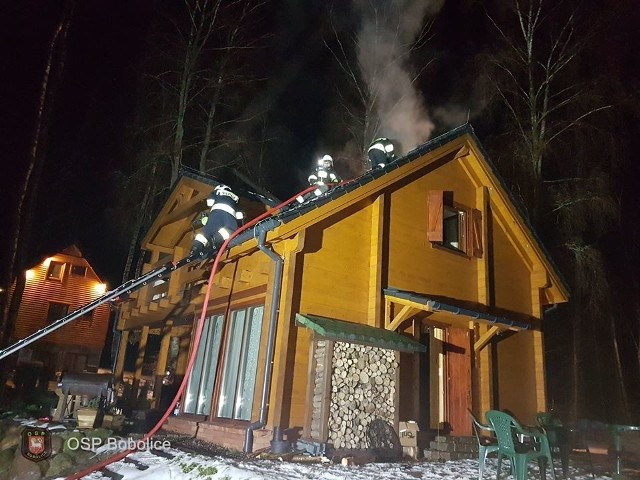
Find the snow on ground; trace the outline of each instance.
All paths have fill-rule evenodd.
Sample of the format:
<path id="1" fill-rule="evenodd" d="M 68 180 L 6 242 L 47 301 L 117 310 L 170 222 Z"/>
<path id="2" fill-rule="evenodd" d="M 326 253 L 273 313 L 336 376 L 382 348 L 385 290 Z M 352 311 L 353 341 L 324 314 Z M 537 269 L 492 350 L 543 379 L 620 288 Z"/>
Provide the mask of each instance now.
<path id="1" fill-rule="evenodd" d="M 220 457 L 210 457 L 188 454 L 172 448 L 166 451 L 177 456 L 171 459 L 157 456 L 147 451 L 141 451 L 131 454 L 129 458 L 149 467 L 145 470 L 138 470 L 134 463 L 116 462 L 107 468 L 123 476 L 123 480 L 151 479 L 156 480 L 194 479 L 225 480 L 305 480 L 310 479 L 337 480 L 398 480 L 411 479 L 436 480 L 447 479 L 476 480 L 478 476 L 478 460 L 464 460 L 445 462 L 421 462 L 373 463 L 360 466 L 346 466 L 331 464 L 316 464 L 262 460 L 237 460 Z M 611 476 L 602 476 L 592 477 L 590 472 L 572 467 L 569 478 L 577 480 L 611 480 Z M 489 458 L 485 467 L 484 478 L 490 480 L 496 477 L 497 460 Z M 528 478 L 539 478 L 536 463 L 532 461 Z M 82 478 L 89 480 L 105 479 L 104 475 L 97 472 Z M 502 478 L 512 478 L 506 467 Z M 558 479 L 562 478 L 560 468 L 556 466 Z M 549 471 L 546 478 L 552 478 Z"/>

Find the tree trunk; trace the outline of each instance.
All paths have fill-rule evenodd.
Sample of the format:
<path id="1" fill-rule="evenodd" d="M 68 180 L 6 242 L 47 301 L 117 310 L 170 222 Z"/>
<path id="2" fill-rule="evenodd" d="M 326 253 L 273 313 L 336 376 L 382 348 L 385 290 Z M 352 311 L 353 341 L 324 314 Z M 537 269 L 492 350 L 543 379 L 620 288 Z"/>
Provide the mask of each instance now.
<path id="1" fill-rule="evenodd" d="M 124 283 L 134 276 L 137 272 L 136 270 L 132 275 L 131 268 L 136 253 L 140 247 L 139 243 L 140 235 L 144 226 L 144 221 L 148 214 L 148 211 L 152 196 L 155 192 L 157 167 L 157 161 L 152 164 L 148 182 L 137 214 L 134 229 L 133 227 L 132 237 L 130 241 L 128 253 L 123 272 L 122 281 Z"/>
<path id="2" fill-rule="evenodd" d="M 581 368 L 580 363 L 581 357 L 582 319 L 581 314 L 582 312 L 580 296 L 576 294 L 573 300 L 572 331 L 572 347 L 571 378 L 571 393 L 570 420 L 573 424 L 578 418 L 581 413 L 580 404 L 580 394 L 582 386 L 581 377 Z M 578 268 L 577 264 L 574 268 Z"/>
<path id="3" fill-rule="evenodd" d="M 10 287 L 15 280 L 15 286 L 10 300 L 5 306 L 2 317 L 2 327 L 0 331 L 0 345 L 5 345 L 11 336 L 25 284 L 25 279 L 21 272 L 26 266 L 27 252 L 36 205 L 39 182 L 45 158 L 49 119 L 53 106 L 56 92 L 63 74 L 66 54 L 66 40 L 73 13 L 75 1 L 68 1 L 62 18 L 54 31 L 48 47 L 48 55 L 40 91 L 40 95 L 33 138 L 29 154 L 29 162 L 14 214 L 13 229 L 7 272 L 6 286 Z"/>
<path id="4" fill-rule="evenodd" d="M 215 90 L 208 109 L 207 120 L 203 142 L 200 154 L 199 165 L 199 170 L 202 172 L 206 172 L 206 163 L 211 145 L 212 141 L 213 127 L 214 120 L 222 89 L 222 74 L 220 73 L 216 82 Z"/>
<path id="5" fill-rule="evenodd" d="M 617 338 L 615 318 L 612 318 L 609 324 L 614 352 L 615 364 L 615 371 L 616 383 L 619 388 L 619 392 L 625 417 L 625 422 L 629 423 L 632 419 L 627 395 L 627 391 L 625 383 L 621 358 Z"/>

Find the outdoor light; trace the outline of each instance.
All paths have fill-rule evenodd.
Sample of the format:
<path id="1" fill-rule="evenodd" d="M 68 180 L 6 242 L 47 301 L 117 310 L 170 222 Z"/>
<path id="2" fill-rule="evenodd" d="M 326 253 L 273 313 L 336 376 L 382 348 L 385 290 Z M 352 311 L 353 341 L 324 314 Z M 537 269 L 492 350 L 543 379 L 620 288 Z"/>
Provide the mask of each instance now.
<path id="1" fill-rule="evenodd" d="M 25 273 L 26 280 L 31 280 L 35 277 L 35 273 L 34 271 L 30 269 L 31 270 L 27 270 Z"/>
<path id="2" fill-rule="evenodd" d="M 93 289 L 95 293 L 100 294 L 104 293 L 106 290 L 106 284 L 102 283 L 98 283 L 94 285 Z"/>

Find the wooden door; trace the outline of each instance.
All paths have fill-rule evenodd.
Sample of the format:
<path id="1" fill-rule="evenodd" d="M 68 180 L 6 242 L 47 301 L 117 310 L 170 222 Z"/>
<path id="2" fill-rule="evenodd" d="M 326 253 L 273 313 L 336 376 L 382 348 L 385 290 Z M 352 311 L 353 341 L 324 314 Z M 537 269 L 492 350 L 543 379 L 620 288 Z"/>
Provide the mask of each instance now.
<path id="1" fill-rule="evenodd" d="M 467 408 L 471 408 L 472 403 L 471 394 L 471 341 L 470 330 L 463 328 L 452 328 L 447 329 L 447 338 L 444 346 L 447 372 L 447 390 L 446 395 L 447 411 L 446 416 L 451 428 L 451 434 L 457 436 L 470 436 L 472 432 Z"/>

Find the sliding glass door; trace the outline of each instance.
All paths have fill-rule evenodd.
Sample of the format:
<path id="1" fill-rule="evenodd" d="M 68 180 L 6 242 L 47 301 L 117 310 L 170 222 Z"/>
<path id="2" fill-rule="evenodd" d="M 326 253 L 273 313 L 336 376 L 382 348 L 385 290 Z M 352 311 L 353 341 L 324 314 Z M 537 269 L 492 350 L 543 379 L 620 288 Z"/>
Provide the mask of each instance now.
<path id="1" fill-rule="evenodd" d="M 184 408 L 184 412 L 188 413 L 209 415 L 217 370 L 223 326 L 224 315 L 214 315 L 206 318 L 203 328 L 202 335 L 191 374 L 189 378 Z"/>
<path id="2" fill-rule="evenodd" d="M 217 413 L 218 417 L 234 419 L 250 420 L 254 394 L 264 306 L 260 306 L 232 311 L 227 336 L 222 374 L 222 378 Z"/>

